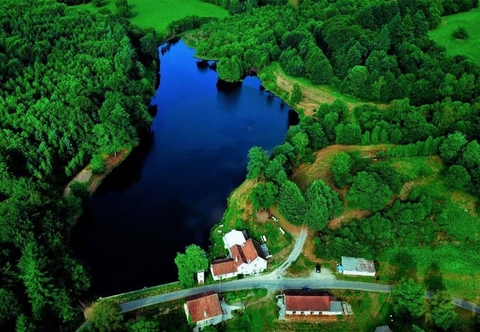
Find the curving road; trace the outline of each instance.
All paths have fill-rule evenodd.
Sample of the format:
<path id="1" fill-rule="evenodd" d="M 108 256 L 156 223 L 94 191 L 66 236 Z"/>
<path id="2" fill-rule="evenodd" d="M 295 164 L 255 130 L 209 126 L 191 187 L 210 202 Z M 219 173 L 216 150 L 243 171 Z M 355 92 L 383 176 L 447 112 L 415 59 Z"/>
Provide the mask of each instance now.
<path id="1" fill-rule="evenodd" d="M 301 253 L 308 234 L 308 230 L 304 227 L 297 238 L 294 248 L 285 262 L 277 269 L 269 274 L 250 277 L 244 279 L 220 282 L 217 284 L 206 285 L 149 297 L 128 302 L 121 305 L 122 312 L 127 312 L 152 305 L 179 299 L 209 291 L 223 292 L 248 289 L 265 288 L 270 293 L 287 289 L 301 289 L 305 287 L 313 289 L 342 289 L 389 293 L 393 287 L 390 285 L 350 281 L 336 280 L 326 273 L 314 274 L 307 278 L 284 278 L 283 275 L 286 270 L 298 257 Z M 457 306 L 473 312 L 480 315 L 480 306 L 473 303 L 456 298 L 453 298 L 453 302 Z M 433 292 L 426 292 L 426 298 L 431 298 Z"/>
<path id="2" fill-rule="evenodd" d="M 388 293 L 391 289 L 390 285 L 377 284 L 371 283 L 335 280 L 319 280 L 312 278 L 293 278 L 283 279 L 274 278 L 270 275 L 260 276 L 225 282 L 213 285 L 207 285 L 149 297 L 121 304 L 122 312 L 127 312 L 151 305 L 164 302 L 180 299 L 188 296 L 202 293 L 208 291 L 225 292 L 238 290 L 264 288 L 270 292 L 281 291 L 284 289 L 301 289 L 304 287 L 315 289 L 344 289 L 366 291 Z"/>

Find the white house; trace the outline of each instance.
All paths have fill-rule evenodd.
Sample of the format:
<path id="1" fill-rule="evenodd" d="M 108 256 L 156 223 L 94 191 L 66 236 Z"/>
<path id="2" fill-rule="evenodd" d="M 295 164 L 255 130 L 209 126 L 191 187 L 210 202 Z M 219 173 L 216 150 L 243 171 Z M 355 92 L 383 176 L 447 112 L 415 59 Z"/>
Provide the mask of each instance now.
<path id="1" fill-rule="evenodd" d="M 228 248 L 230 254 L 229 258 L 214 261 L 211 265 L 211 272 L 214 280 L 219 280 L 234 277 L 240 274 L 248 275 L 260 273 L 267 268 L 267 259 L 260 245 L 255 241 L 251 239 L 247 239 L 244 232 L 234 230 L 224 235 L 223 239 L 226 247 Z"/>
<path id="2" fill-rule="evenodd" d="M 199 331 L 204 327 L 208 325 L 215 325 L 221 322 L 223 317 L 223 312 L 219 301 L 218 294 L 213 292 L 207 292 L 202 294 L 190 297 L 186 299 L 186 303 L 184 304 L 184 308 L 188 321 L 196 324 L 194 331 Z"/>
<path id="3" fill-rule="evenodd" d="M 342 302 L 336 301 L 335 297 L 327 295 L 322 295 L 306 293 L 302 294 L 295 293 L 293 294 L 284 294 L 285 311 L 285 315 L 298 317 L 299 316 L 326 316 L 343 315 Z"/>
<path id="4" fill-rule="evenodd" d="M 359 258 L 342 256 L 341 259 L 342 262 L 341 267 L 342 269 L 339 268 L 339 272 L 343 270 L 343 275 L 369 276 L 375 276 L 376 272 L 375 266 L 373 261 L 370 261 L 363 258 Z"/>

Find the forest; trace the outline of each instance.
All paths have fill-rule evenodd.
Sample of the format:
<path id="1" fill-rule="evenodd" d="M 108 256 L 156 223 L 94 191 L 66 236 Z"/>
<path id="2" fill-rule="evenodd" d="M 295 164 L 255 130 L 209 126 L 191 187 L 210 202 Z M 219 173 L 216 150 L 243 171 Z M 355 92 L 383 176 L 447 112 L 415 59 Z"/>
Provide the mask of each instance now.
<path id="1" fill-rule="evenodd" d="M 100 171 L 106 156 L 137 145 L 142 132 L 148 131 L 151 121 L 148 106 L 155 89 L 155 78 L 158 67 L 158 39 L 155 32 L 134 27 L 126 20 L 117 15 L 105 16 L 81 12 L 51 0 L 3 0 L 0 5 L 0 164 L 0 331 L 66 331 L 75 329 L 83 320 L 80 301 L 88 299 L 90 282 L 86 267 L 73 257 L 69 241 L 69 229 L 89 195 L 85 187 L 77 184 L 66 198 L 62 195 L 65 187 L 74 175 L 94 159 Z"/>

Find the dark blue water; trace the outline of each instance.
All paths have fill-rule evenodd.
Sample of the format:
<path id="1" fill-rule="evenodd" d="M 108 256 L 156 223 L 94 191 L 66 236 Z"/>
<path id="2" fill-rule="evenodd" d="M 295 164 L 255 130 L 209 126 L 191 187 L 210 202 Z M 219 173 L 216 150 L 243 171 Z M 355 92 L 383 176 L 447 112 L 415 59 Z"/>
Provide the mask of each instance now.
<path id="1" fill-rule="evenodd" d="M 210 227 L 221 220 L 226 207 L 226 200 L 233 189 L 243 182 L 246 174 L 247 154 L 250 147 L 257 145 L 269 150 L 282 142 L 288 126 L 288 107 L 282 107 L 281 101 L 260 89 L 260 81 L 254 77 L 247 77 L 241 85 L 225 87 L 217 84 L 217 73 L 209 67 L 201 68 L 193 57 L 194 51 L 179 41 L 161 56 L 161 83 L 153 101 L 159 108 L 153 123 L 151 137 L 143 140 L 141 146 L 135 150 L 120 167 L 113 171 L 93 196 L 87 210 L 73 233 L 74 247 L 77 254 L 89 266 L 93 279 L 93 289 L 100 297 L 177 280 L 177 271 L 174 262 L 176 252 L 183 251 L 186 245 L 194 243 L 208 249 Z"/>

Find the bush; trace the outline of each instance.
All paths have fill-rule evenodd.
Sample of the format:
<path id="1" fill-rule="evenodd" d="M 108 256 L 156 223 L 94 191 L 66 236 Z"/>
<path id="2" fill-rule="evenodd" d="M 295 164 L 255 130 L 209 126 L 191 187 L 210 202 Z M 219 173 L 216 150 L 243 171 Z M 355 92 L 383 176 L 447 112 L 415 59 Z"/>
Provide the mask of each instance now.
<path id="1" fill-rule="evenodd" d="M 106 8 L 102 8 L 98 10 L 98 13 L 104 15 L 110 15 L 112 13 L 110 9 Z"/>
<path id="2" fill-rule="evenodd" d="M 458 27 L 452 34 L 453 37 L 459 39 L 467 39 L 469 36 L 469 34 L 466 28 L 462 26 L 460 27 Z"/>
<path id="3" fill-rule="evenodd" d="M 91 161 L 92 168 L 92 172 L 96 174 L 103 173 L 106 171 L 106 162 L 104 157 L 100 154 L 95 154 Z"/>

